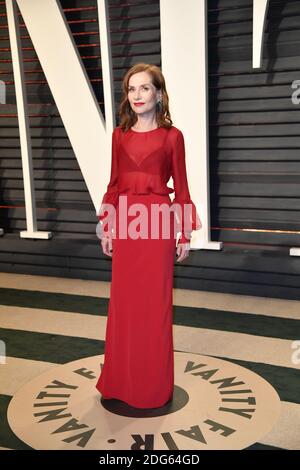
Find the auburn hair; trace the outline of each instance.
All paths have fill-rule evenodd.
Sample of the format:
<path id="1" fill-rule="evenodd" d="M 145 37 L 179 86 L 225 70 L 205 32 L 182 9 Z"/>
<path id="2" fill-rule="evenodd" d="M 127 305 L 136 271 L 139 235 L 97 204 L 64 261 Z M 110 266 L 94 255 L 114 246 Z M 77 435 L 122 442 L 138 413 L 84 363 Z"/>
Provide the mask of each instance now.
<path id="1" fill-rule="evenodd" d="M 128 99 L 129 83 L 130 77 L 136 73 L 141 72 L 146 72 L 150 75 L 152 83 L 156 89 L 161 91 L 161 105 L 156 105 L 156 120 L 159 128 L 160 127 L 170 128 L 173 124 L 170 116 L 169 107 L 169 99 L 165 84 L 165 80 L 160 68 L 153 64 L 149 64 L 140 62 L 134 65 L 127 71 L 122 80 L 122 95 L 119 107 L 119 127 L 125 132 L 135 124 L 137 120 L 137 115 L 132 109 Z"/>

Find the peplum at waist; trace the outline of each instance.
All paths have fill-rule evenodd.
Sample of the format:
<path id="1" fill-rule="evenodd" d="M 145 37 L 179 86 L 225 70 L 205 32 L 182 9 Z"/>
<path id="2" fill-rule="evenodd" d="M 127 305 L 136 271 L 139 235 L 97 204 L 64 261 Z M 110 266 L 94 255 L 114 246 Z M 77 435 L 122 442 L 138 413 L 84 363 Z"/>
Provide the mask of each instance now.
<path id="1" fill-rule="evenodd" d="M 119 175 L 117 187 L 112 188 L 108 188 L 107 192 L 104 194 L 99 212 L 97 215 L 99 220 L 102 221 L 107 216 L 109 208 L 113 206 L 115 209 L 118 207 L 120 194 L 147 194 L 154 193 L 160 195 L 167 195 L 175 191 L 173 188 L 169 187 L 160 175 L 156 175 L 139 172 L 129 172 L 120 174 Z M 113 217 L 112 212 L 110 217 Z"/>
<path id="2" fill-rule="evenodd" d="M 161 175 L 151 175 L 143 173 L 138 173 L 138 175 L 134 172 L 130 173 L 126 173 L 126 176 L 122 177 L 121 174 L 119 178 L 118 189 L 118 193 L 143 194 L 147 194 L 152 193 L 164 195 L 169 194 L 174 192 L 173 188 L 167 186 L 166 182 L 162 180 Z"/>

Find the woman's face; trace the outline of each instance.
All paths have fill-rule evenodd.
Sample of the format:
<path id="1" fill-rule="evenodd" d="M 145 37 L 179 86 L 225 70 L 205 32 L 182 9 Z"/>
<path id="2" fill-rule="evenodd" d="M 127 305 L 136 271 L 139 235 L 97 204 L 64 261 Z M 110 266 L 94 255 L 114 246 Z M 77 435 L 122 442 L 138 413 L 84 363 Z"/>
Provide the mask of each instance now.
<path id="1" fill-rule="evenodd" d="M 128 99 L 132 109 L 137 115 L 153 114 L 155 111 L 156 104 L 158 100 L 161 95 L 160 91 L 156 89 L 152 83 L 151 76 L 146 72 L 138 72 L 130 77 L 128 87 Z"/>

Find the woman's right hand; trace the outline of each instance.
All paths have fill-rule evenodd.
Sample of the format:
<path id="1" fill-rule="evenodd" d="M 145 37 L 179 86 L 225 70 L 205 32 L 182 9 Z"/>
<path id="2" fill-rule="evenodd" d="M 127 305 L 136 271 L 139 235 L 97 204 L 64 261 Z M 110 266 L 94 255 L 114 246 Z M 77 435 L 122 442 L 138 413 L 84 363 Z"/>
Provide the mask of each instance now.
<path id="1" fill-rule="evenodd" d="M 103 253 L 107 255 L 108 256 L 112 257 L 112 235 L 105 235 L 101 240 L 101 242 Z"/>

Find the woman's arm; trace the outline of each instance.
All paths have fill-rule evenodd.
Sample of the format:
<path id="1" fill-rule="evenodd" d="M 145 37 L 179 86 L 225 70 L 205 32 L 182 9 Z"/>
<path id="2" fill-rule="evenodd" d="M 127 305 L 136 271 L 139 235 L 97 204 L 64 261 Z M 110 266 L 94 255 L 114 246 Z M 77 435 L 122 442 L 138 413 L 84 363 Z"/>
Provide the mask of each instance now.
<path id="1" fill-rule="evenodd" d="M 177 244 L 189 243 L 191 238 L 191 231 L 200 229 L 202 225 L 194 203 L 191 199 L 188 184 L 185 157 L 185 147 L 183 133 L 178 129 L 176 135 L 172 137 L 172 176 L 174 183 L 175 198 L 173 199 L 172 204 L 177 204 L 175 207 L 175 212 L 178 216 L 181 236 Z"/>
<path id="2" fill-rule="evenodd" d="M 112 131 L 111 160 L 111 169 L 110 180 L 108 185 L 107 190 L 103 196 L 100 209 L 98 214 L 98 218 L 102 225 L 105 223 L 103 230 L 105 235 L 109 235 L 109 226 L 112 222 L 114 214 L 113 207 L 116 211 L 118 204 L 118 195 L 119 197 L 118 188 L 118 129 L 117 127 Z"/>

